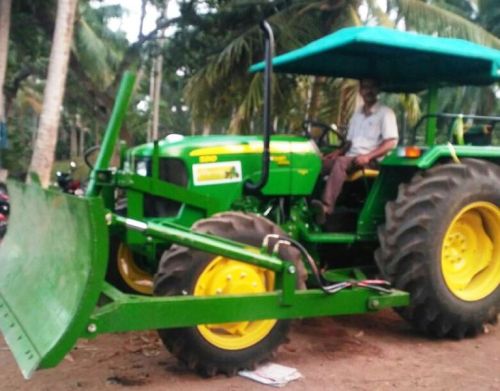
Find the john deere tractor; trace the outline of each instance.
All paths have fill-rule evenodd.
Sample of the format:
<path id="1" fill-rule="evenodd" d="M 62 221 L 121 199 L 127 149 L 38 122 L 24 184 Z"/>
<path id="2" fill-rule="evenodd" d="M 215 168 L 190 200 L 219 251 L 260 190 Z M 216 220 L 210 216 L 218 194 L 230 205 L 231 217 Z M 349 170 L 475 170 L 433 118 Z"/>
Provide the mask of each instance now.
<path id="1" fill-rule="evenodd" d="M 291 318 L 359 313 L 393 307 L 419 331 L 433 336 L 460 338 L 480 333 L 484 323 L 496 321 L 500 307 L 500 147 L 497 142 L 500 117 L 437 113 L 439 87 L 452 85 L 488 85 L 500 81 L 500 52 L 461 40 L 418 35 L 375 27 L 349 27 L 294 51 L 272 58 L 272 30 L 265 23 L 266 62 L 252 66 L 251 72 L 265 71 L 264 136 L 172 136 L 123 151 L 120 168 L 108 167 L 133 82 L 126 76 L 84 199 L 10 182 L 13 222 L 0 249 L 0 305 L 14 325 L 0 319 L 0 326 L 26 377 L 35 369 L 56 365 L 80 336 L 91 337 L 104 332 L 157 328 L 167 348 L 191 368 L 208 376 L 219 372 L 231 374 L 265 360 L 285 338 Z M 383 159 L 378 170 L 361 170 L 351 173 L 331 220 L 325 226 L 317 225 L 310 201 L 320 196 L 326 180 L 321 173 L 321 154 L 340 148 L 346 135 L 325 124 L 309 123 L 301 136 L 271 129 L 271 76 L 273 72 L 378 80 L 383 91 L 409 93 L 428 89 L 428 112 L 415 128 L 400 137 L 400 145 Z M 55 223 L 36 231 L 36 247 L 22 233 L 41 212 Z M 49 238 L 63 234 L 65 240 L 56 246 Z M 322 129 L 319 137 L 311 137 L 311 126 Z"/>
<path id="2" fill-rule="evenodd" d="M 479 333 L 483 322 L 496 319 L 500 299 L 500 148 L 492 145 L 493 133 L 499 130 L 500 117 L 482 117 L 471 115 L 436 113 L 439 86 L 458 84 L 488 84 L 500 79 L 499 52 L 459 40 L 419 36 L 381 28 L 349 28 L 276 58 L 272 62 L 276 72 L 378 79 L 384 90 L 391 92 L 416 92 L 429 85 L 429 112 L 395 150 L 381 162 L 379 170 L 366 169 L 351 173 L 335 214 L 324 228 L 316 224 L 310 206 L 310 199 L 319 198 L 325 181 L 321 174 L 321 158 L 316 140 L 308 134 L 309 125 L 305 127 L 305 137 L 271 133 L 264 136 L 220 136 L 186 137 L 171 135 L 160 141 L 130 149 L 124 163 L 141 178 L 133 181 L 135 185 L 157 180 L 158 189 L 150 195 L 145 187 L 127 189 L 128 217 L 165 220 L 242 241 L 248 231 L 237 228 L 244 213 L 263 216 L 277 224 L 288 235 L 302 243 L 320 266 L 372 266 L 375 275 L 381 275 L 398 288 L 410 292 L 413 302 L 400 313 L 420 330 L 438 336 L 452 336 L 458 338 Z M 126 241 L 118 235 L 115 261 L 124 288 L 146 293 L 153 292 L 153 274 L 157 272 L 158 259 L 165 249 L 162 244 L 147 243 L 143 236 L 129 232 Z M 157 275 L 157 287 L 168 277 L 171 263 L 179 262 L 187 269 L 192 268 L 191 255 L 173 247 L 163 255 Z M 346 137 L 326 124 L 311 123 L 323 133 L 316 139 L 326 140 L 329 132 L 336 133 L 339 145 L 320 145 L 324 152 L 340 147 Z M 257 64 L 251 71 L 263 70 L 264 64 Z M 463 134 L 464 126 L 468 122 L 471 129 Z M 149 246 L 152 256 L 148 257 L 145 251 Z"/>

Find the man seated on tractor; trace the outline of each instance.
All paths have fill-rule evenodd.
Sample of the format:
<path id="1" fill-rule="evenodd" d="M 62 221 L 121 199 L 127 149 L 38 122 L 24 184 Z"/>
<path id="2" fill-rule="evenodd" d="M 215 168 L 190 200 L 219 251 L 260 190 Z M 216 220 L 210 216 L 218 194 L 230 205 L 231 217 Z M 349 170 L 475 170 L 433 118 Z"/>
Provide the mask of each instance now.
<path id="1" fill-rule="evenodd" d="M 377 81 L 369 79 L 362 79 L 359 85 L 359 92 L 363 101 L 363 106 L 355 112 L 350 121 L 347 135 L 348 145 L 344 148 L 336 150 L 324 156 L 322 161 L 323 165 L 323 172 L 329 175 L 323 192 L 321 201 L 315 200 L 312 204 L 317 210 L 317 223 L 324 223 L 327 217 L 333 213 L 336 201 L 341 191 L 348 174 L 355 168 L 375 168 L 384 156 L 397 145 L 398 131 L 396 117 L 392 109 L 378 103 L 379 86 Z"/>

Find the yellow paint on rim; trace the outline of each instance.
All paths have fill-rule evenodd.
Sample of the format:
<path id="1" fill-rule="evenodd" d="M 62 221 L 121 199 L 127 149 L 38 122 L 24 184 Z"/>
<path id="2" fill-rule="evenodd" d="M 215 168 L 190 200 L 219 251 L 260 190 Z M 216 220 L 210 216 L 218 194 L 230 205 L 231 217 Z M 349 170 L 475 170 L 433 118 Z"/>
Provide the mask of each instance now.
<path id="1" fill-rule="evenodd" d="M 260 141 L 254 141 L 247 143 L 199 148 L 191 151 L 189 155 L 192 156 L 215 155 L 240 154 L 259 154 L 263 152 L 263 143 Z M 309 141 L 299 142 L 274 141 L 270 143 L 270 152 L 274 154 L 301 153 L 314 152 L 314 148 Z"/>
<path id="2" fill-rule="evenodd" d="M 148 273 L 142 270 L 135 262 L 133 253 L 127 245 L 120 243 L 117 254 L 117 268 L 122 278 L 128 286 L 137 292 L 147 295 L 152 295 L 153 291 L 153 277 Z"/>
<path id="3" fill-rule="evenodd" d="M 442 273 L 447 286 L 454 295 L 464 301 L 478 301 L 490 295 L 500 284 L 500 208 L 489 202 L 474 202 L 463 208 L 455 217 L 449 226 L 443 241 L 441 256 Z"/>
<path id="4" fill-rule="evenodd" d="M 263 293 L 274 289 L 274 272 L 248 264 L 223 257 L 219 255 L 208 264 L 195 283 L 194 296 L 204 296 L 238 294 Z M 277 321 L 272 319 L 270 320 L 246 321 L 217 324 L 207 324 L 197 326 L 198 330 L 205 340 L 218 348 L 228 350 L 241 350 L 257 344 L 269 334 Z"/>

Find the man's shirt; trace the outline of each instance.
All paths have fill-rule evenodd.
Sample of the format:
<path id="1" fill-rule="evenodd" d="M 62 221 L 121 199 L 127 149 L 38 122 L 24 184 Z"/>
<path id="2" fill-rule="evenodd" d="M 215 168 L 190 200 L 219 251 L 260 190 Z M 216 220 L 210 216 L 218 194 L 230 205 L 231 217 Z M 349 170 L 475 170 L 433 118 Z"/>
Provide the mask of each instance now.
<path id="1" fill-rule="evenodd" d="M 377 103 L 370 110 L 369 114 L 365 115 L 362 107 L 354 113 L 349 124 L 349 128 L 347 138 L 352 144 L 349 150 L 346 154 L 348 156 L 357 156 L 369 153 L 377 148 L 384 140 L 393 139 L 398 139 L 398 131 L 396 117 L 392 109 L 386 106 L 381 105 Z"/>

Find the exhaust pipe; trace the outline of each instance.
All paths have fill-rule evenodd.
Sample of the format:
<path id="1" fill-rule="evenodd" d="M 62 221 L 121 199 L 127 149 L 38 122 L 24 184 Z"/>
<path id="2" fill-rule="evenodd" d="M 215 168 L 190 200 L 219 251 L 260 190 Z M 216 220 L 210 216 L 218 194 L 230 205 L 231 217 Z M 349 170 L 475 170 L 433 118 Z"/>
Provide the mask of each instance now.
<path id="1" fill-rule="evenodd" d="M 271 82 L 272 72 L 272 61 L 274 54 L 274 37 L 272 29 L 269 23 L 265 20 L 260 23 L 260 27 L 264 33 L 265 39 L 265 61 L 264 84 L 264 116 L 263 120 L 264 124 L 264 143 L 262 161 L 262 174 L 260 180 L 256 183 L 252 183 L 249 179 L 245 183 L 245 190 L 252 192 L 258 192 L 266 185 L 269 177 L 270 155 L 270 139 L 272 131 L 271 124 L 271 100 L 272 86 Z"/>

